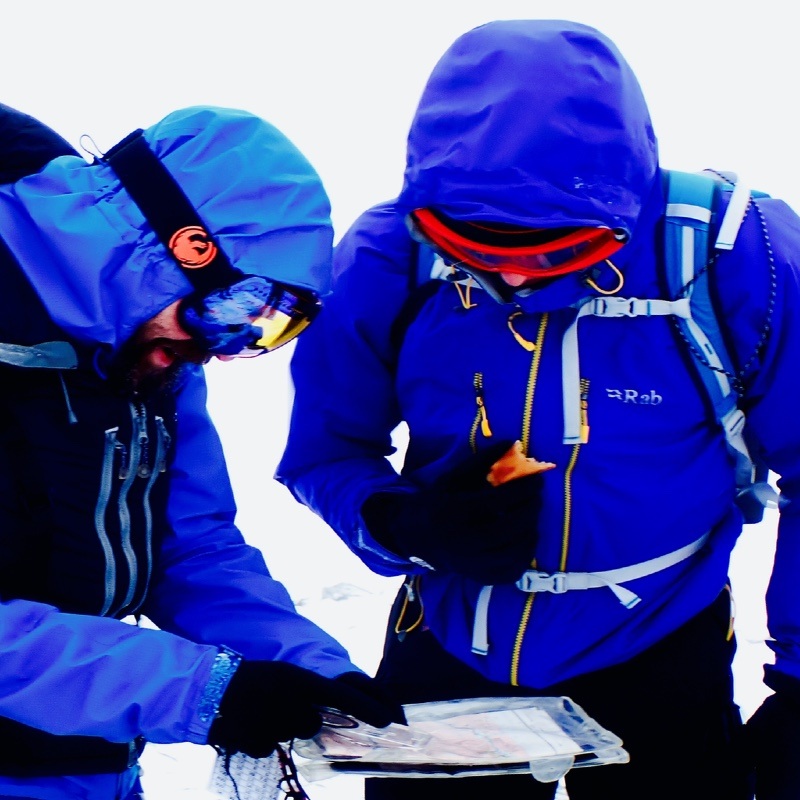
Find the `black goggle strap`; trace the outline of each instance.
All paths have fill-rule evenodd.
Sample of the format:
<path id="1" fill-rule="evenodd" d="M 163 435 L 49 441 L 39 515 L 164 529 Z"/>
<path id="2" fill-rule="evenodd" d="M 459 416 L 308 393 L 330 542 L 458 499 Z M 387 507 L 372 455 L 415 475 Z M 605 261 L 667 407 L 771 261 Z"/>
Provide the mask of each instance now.
<path id="1" fill-rule="evenodd" d="M 197 295 L 205 295 L 211 290 L 230 285 L 241 279 L 242 272 L 231 265 L 224 253 L 216 243 L 195 209 L 171 174 L 149 147 L 143 135 L 143 129 L 131 133 L 107 152 L 102 158 L 113 170 L 126 190 L 192 285 Z"/>

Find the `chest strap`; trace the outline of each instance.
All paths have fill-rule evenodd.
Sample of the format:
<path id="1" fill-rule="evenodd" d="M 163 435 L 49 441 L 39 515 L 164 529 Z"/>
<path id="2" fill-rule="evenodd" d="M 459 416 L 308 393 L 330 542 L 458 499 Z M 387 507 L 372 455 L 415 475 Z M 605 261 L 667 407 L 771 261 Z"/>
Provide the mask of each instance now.
<path id="1" fill-rule="evenodd" d="M 641 600 L 639 596 L 619 584 L 646 577 L 676 565 L 698 552 L 707 543 L 710 533 L 705 533 L 700 538 L 681 548 L 649 560 L 617 569 L 593 572 L 554 572 L 550 573 L 532 569 L 526 571 L 516 583 L 516 587 L 526 593 L 547 592 L 560 595 L 569 591 L 599 588 L 609 588 L 626 609 L 634 608 Z M 472 652 L 485 656 L 489 651 L 488 633 L 488 611 L 493 585 L 482 587 L 476 605 L 472 644 Z"/>

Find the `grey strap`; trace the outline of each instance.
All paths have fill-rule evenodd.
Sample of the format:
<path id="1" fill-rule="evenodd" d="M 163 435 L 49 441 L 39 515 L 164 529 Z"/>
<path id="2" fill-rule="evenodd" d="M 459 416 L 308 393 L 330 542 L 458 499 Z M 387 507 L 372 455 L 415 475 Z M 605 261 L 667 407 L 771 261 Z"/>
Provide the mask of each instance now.
<path id="1" fill-rule="evenodd" d="M 0 362 L 15 366 L 31 368 L 62 369 L 73 369 L 77 367 L 78 363 L 76 352 L 70 343 L 59 341 L 53 341 L 30 346 L 0 343 Z"/>

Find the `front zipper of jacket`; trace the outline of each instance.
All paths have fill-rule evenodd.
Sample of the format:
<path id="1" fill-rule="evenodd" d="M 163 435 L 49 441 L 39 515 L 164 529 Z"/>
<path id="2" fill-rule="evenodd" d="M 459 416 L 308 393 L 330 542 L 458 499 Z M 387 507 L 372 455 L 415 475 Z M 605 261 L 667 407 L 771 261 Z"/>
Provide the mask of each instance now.
<path id="1" fill-rule="evenodd" d="M 572 493 L 572 478 L 577 461 L 581 446 L 588 441 L 589 428 L 588 417 L 588 395 L 589 381 L 582 378 L 580 382 L 581 396 L 581 442 L 572 446 L 570 457 L 564 476 L 564 509 L 562 531 L 562 543 L 558 571 L 562 572 L 566 571 L 571 529 L 573 500 Z M 529 622 L 536 593 L 530 592 L 527 597 L 516 636 L 511 661 L 510 681 L 512 685 L 518 686 L 519 663 L 522 645 Z M 536 566 L 535 561 L 532 566 Z"/>
<path id="2" fill-rule="evenodd" d="M 525 341 L 524 348 L 532 353 L 529 373 L 526 388 L 520 437 L 525 455 L 530 454 L 531 423 L 534 397 L 543 348 L 543 344 L 549 318 L 548 313 L 543 313 L 539 323 L 535 343 Z M 483 587 L 476 603 L 472 651 L 477 654 L 486 655 L 489 649 L 487 625 L 489 609 L 493 587 L 488 585 Z M 485 436 L 492 436 L 489 426 L 483 386 L 483 373 L 477 372 L 474 377 L 474 387 L 477 406 L 477 410 L 470 432 L 470 447 L 476 452 L 476 439 L 479 428 Z M 523 611 L 511 656 L 511 683 L 516 686 L 520 650 L 532 607 L 534 595 L 529 593 Z M 513 328 L 516 342 L 521 343 Z M 535 559 L 530 566 L 535 568 Z"/>
<path id="3" fill-rule="evenodd" d="M 143 496 L 145 524 L 145 542 L 146 554 L 145 577 L 140 598 L 135 608 L 131 609 L 130 613 L 135 613 L 141 605 L 148 593 L 153 563 L 152 543 L 153 523 L 150 502 L 150 495 L 154 484 L 158 476 L 166 472 L 167 464 L 167 452 L 171 443 L 171 439 L 162 416 L 155 416 L 157 438 L 156 453 L 153 467 L 149 472 L 148 481 Z"/>
<path id="4" fill-rule="evenodd" d="M 521 434 L 520 438 L 523 446 L 523 453 L 528 456 L 530 448 L 530 436 L 533 404 L 545 334 L 549 318 L 548 314 L 544 313 L 541 318 L 533 351 L 525 396 Z M 535 595 L 531 593 L 526 599 L 511 656 L 510 675 L 510 683 L 514 686 L 518 685 L 517 680 L 520 654 L 523 637 L 529 620 Z M 535 559 L 530 566 L 535 567 Z"/>

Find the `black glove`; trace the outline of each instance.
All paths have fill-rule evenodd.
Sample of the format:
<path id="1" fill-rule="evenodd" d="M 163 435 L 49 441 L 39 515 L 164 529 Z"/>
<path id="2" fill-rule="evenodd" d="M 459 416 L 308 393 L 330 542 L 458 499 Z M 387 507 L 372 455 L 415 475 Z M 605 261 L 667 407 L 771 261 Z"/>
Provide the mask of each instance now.
<path id="1" fill-rule="evenodd" d="M 222 698 L 218 716 L 211 725 L 207 742 L 231 752 L 242 752 L 254 758 L 267 757 L 279 743 L 297 738 L 312 738 L 319 730 L 322 723 L 320 709 L 330 707 L 377 727 L 384 727 L 392 722 L 405 723 L 405 717 L 401 706 L 387 697 L 372 679 L 362 673 L 352 672 L 330 679 L 288 662 L 250 661 L 244 660 L 234 674 Z"/>
<path id="2" fill-rule="evenodd" d="M 512 442 L 503 442 L 475 454 L 454 470 L 442 476 L 426 488 L 412 493 L 375 493 L 362 505 L 361 514 L 371 535 L 385 548 L 406 558 L 421 559 L 435 569 L 457 573 L 484 584 L 515 582 L 530 567 L 537 544 L 536 523 L 542 479 L 539 474 L 521 477 L 495 487 L 488 483 L 487 475 L 492 464 L 512 446 Z"/>
<path id="3" fill-rule="evenodd" d="M 776 692 L 767 698 L 748 721 L 746 725 L 746 741 L 756 772 L 756 797 L 760 800 L 797 800 L 800 796 L 800 762 L 797 757 L 800 752 L 800 682 L 793 678 L 768 667 L 766 681 Z"/>

